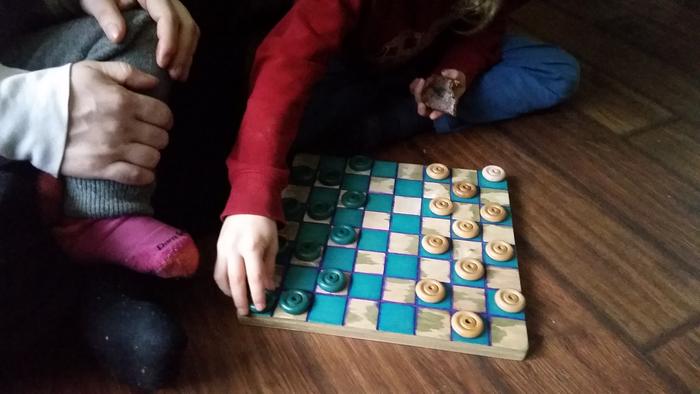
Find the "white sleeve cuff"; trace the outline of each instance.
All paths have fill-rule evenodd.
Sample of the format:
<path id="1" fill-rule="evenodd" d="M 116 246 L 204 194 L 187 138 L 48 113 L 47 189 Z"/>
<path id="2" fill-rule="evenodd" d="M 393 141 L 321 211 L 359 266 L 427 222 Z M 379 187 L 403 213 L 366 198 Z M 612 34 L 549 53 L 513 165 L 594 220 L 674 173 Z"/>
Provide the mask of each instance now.
<path id="1" fill-rule="evenodd" d="M 31 72 L 10 68 L 0 65 L 0 155 L 12 160 L 23 160 L 28 161 L 37 168 L 54 176 L 58 176 L 62 161 L 67 137 L 71 64 L 63 66 Z"/>

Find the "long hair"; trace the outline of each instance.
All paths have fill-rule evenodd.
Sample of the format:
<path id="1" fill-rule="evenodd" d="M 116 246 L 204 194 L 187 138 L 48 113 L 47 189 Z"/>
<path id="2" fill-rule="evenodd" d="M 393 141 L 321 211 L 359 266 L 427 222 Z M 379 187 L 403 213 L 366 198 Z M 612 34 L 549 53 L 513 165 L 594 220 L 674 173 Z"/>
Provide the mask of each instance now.
<path id="1" fill-rule="evenodd" d="M 465 35 L 471 35 L 481 30 L 491 23 L 502 6 L 503 0 L 456 0 L 453 9 L 457 17 L 458 24 L 454 29 L 457 33 Z"/>

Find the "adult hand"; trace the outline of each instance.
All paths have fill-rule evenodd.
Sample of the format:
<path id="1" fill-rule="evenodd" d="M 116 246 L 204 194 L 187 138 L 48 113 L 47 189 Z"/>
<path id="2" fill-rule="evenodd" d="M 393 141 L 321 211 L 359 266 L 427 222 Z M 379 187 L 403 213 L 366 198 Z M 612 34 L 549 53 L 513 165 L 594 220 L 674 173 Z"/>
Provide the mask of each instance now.
<path id="1" fill-rule="evenodd" d="M 228 216 L 225 220 L 221 229 L 217 244 L 217 255 L 214 273 L 214 279 L 221 291 L 227 295 L 232 297 L 239 315 L 247 315 L 249 311 L 248 292 L 249 287 L 255 309 L 265 310 L 265 289 L 274 289 L 274 266 L 278 247 L 276 222 L 264 216 L 240 214 Z"/>
<path id="2" fill-rule="evenodd" d="M 126 25 L 121 11 L 138 5 L 144 9 L 157 24 L 157 35 L 159 40 L 156 52 L 156 62 L 162 68 L 168 70 L 171 78 L 182 81 L 187 80 L 200 34 L 200 29 L 184 5 L 178 0 L 79 0 L 84 11 L 95 17 L 105 33 L 111 41 L 118 43 L 123 39 L 126 33 Z"/>
<path id="3" fill-rule="evenodd" d="M 427 79 L 419 78 L 414 79 L 410 85 L 409 88 L 415 99 L 417 106 L 417 111 L 419 115 L 430 118 L 431 120 L 435 120 L 445 114 L 441 111 L 434 110 L 427 106 L 423 100 L 423 91 L 430 83 L 433 77 L 432 76 Z M 458 101 L 465 92 L 466 90 L 466 77 L 464 73 L 455 69 L 446 69 L 441 72 L 442 76 L 447 78 L 454 79 L 460 82 L 459 86 L 455 91 L 455 96 Z"/>
<path id="4" fill-rule="evenodd" d="M 63 175 L 82 178 L 105 179 L 127 184 L 142 185 L 151 183 L 155 180 L 154 169 L 160 159 L 160 152 L 168 143 L 168 131 L 172 126 L 174 120 L 167 104 L 135 91 L 152 89 L 158 82 L 157 78 L 138 70 L 125 63 L 84 61 L 73 65 L 70 78 L 71 98 L 69 108 L 69 126 L 63 161 L 60 171 Z"/>

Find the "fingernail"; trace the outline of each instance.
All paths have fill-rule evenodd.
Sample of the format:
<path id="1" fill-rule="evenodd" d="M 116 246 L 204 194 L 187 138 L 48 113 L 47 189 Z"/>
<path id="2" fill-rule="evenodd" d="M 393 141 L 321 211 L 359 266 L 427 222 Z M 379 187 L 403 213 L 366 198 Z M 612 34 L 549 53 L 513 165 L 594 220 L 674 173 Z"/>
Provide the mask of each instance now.
<path id="1" fill-rule="evenodd" d="M 119 27 L 115 24 L 109 24 L 106 28 L 107 34 L 111 41 L 116 41 L 119 35 Z"/>
<path id="2" fill-rule="evenodd" d="M 255 308 L 259 311 L 263 311 L 265 309 L 265 305 L 263 304 L 255 304 Z"/>

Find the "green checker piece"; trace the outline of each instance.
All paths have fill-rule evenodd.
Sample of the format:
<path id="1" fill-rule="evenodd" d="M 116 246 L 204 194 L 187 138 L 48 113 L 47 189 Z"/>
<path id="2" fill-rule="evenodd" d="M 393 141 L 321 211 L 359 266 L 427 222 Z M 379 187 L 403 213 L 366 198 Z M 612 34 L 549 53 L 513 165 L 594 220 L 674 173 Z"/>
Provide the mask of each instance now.
<path id="1" fill-rule="evenodd" d="M 365 205 L 367 198 L 366 193 L 359 191 L 348 191 L 343 194 L 341 200 L 342 204 L 348 208 L 359 208 Z"/>
<path id="2" fill-rule="evenodd" d="M 312 204 L 309 208 L 308 213 L 309 217 L 316 220 L 324 220 L 330 218 L 334 212 L 335 208 L 332 204 L 325 202 L 317 202 Z"/>
<path id="3" fill-rule="evenodd" d="M 303 261 L 313 261 L 317 259 L 321 256 L 322 250 L 322 245 L 314 242 L 302 242 L 297 245 L 295 253 L 295 257 Z"/>
<path id="4" fill-rule="evenodd" d="M 342 173 L 334 169 L 325 169 L 320 171 L 319 178 L 318 178 L 321 184 L 328 186 L 336 186 L 340 185 L 342 178 Z"/>
<path id="5" fill-rule="evenodd" d="M 297 200 L 293 198 L 283 198 L 282 201 L 283 209 L 285 217 L 289 220 L 299 219 L 303 213 L 304 207 L 302 203 Z"/>
<path id="6" fill-rule="evenodd" d="M 360 155 L 357 155 L 350 158 L 349 163 L 349 167 L 353 170 L 359 172 L 366 171 L 372 168 L 373 160 L 368 157 Z"/>
<path id="7" fill-rule="evenodd" d="M 252 302 L 251 302 L 249 306 L 252 313 L 266 313 L 270 311 L 275 302 L 276 298 L 275 293 L 272 291 L 266 291 L 265 294 L 265 308 L 262 310 L 257 310 Z M 251 299 L 252 301 L 252 296 Z"/>
<path id="8" fill-rule="evenodd" d="M 286 312 L 293 315 L 298 315 L 307 311 L 311 305 L 313 296 L 311 293 L 303 290 L 295 289 L 284 291 L 281 295 L 279 305 Z"/>
<path id="9" fill-rule="evenodd" d="M 351 226 L 345 225 L 339 225 L 334 227 L 331 231 L 330 237 L 332 241 L 340 245 L 347 245 L 353 243 L 356 239 L 356 234 L 354 230 Z"/>
<path id="10" fill-rule="evenodd" d="M 315 174 L 315 170 L 313 168 L 306 166 L 296 166 L 291 169 L 291 178 L 293 183 L 301 185 L 309 185 L 313 184 Z"/>
<path id="11" fill-rule="evenodd" d="M 331 293 L 335 293 L 340 291 L 344 289 L 347 283 L 346 277 L 343 272 L 337 269 L 325 269 L 319 274 L 318 281 L 318 286 L 323 290 Z"/>

